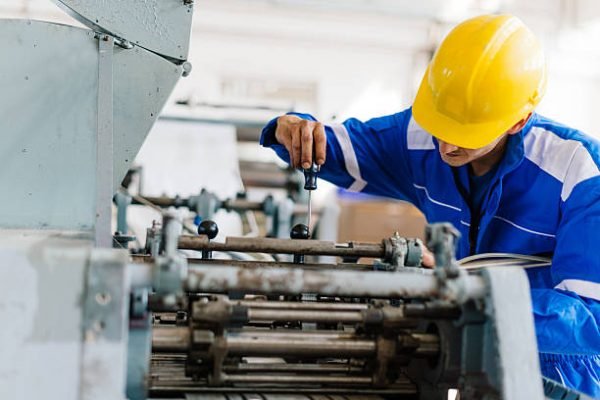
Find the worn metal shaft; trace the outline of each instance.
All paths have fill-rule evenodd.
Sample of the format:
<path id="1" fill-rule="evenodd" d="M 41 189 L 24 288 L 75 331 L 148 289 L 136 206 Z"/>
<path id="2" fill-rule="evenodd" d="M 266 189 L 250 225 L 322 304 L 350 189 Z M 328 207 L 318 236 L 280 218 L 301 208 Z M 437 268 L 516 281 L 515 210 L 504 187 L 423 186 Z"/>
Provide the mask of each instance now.
<path id="1" fill-rule="evenodd" d="M 376 344 L 374 340 L 363 339 L 347 340 L 307 340 L 285 339 L 261 337 L 259 341 L 255 337 L 238 336 L 227 336 L 227 347 L 229 355 L 252 356 L 294 356 L 317 357 L 365 357 L 373 355 L 376 349 Z"/>
<path id="2" fill-rule="evenodd" d="M 257 363 L 255 364 L 241 363 L 236 366 L 231 366 L 227 365 L 222 368 L 226 372 L 240 373 L 251 372 L 285 372 L 289 373 L 293 372 L 298 373 L 305 373 L 309 372 L 316 373 L 354 373 L 361 372 L 363 369 L 359 367 L 346 364 L 332 364 L 328 363 L 322 364 L 303 364 L 277 363 Z"/>
<path id="3" fill-rule="evenodd" d="M 194 205 L 189 198 L 169 197 L 162 196 L 162 197 L 141 196 L 132 198 L 132 204 L 146 204 L 142 202 L 144 200 L 157 206 L 162 208 L 175 207 L 189 207 Z M 222 202 L 222 208 L 234 211 L 262 211 L 264 208 L 264 202 L 251 201 L 243 199 L 228 199 Z"/>
<path id="4" fill-rule="evenodd" d="M 323 302 L 298 302 L 276 301 L 239 300 L 241 301 L 232 301 L 232 304 L 259 309 L 272 309 L 295 310 L 310 310 L 333 311 L 358 311 L 367 309 L 369 305 L 362 303 L 345 303 Z"/>
<path id="5" fill-rule="evenodd" d="M 313 293 L 332 296 L 390 298 L 446 298 L 450 300 L 459 295 L 461 299 L 483 298 L 485 291 L 485 283 L 480 276 L 463 276 L 456 280 L 454 287 L 456 292 L 442 292 L 440 281 L 433 275 L 408 272 L 358 271 L 330 270 L 315 271 L 298 268 L 275 269 L 271 268 L 258 268 L 248 269 L 224 266 L 217 268 L 198 265 L 193 271 L 189 271 L 186 288 L 190 291 L 217 292 L 236 291 L 269 294 L 282 294 L 297 295 L 303 293 Z"/>
<path id="6" fill-rule="evenodd" d="M 315 331 L 311 332 L 293 331 L 242 331 L 228 333 L 225 339 L 228 355 L 272 357 L 280 356 L 331 357 L 369 357 L 375 354 L 377 346 L 376 339 L 366 339 L 353 333 L 330 331 Z M 186 352 L 192 347 L 189 327 L 158 326 L 153 329 L 152 347 L 154 352 Z M 408 333 L 397 336 L 398 352 L 408 351 L 413 354 L 427 357 L 435 355 L 439 352 L 439 337 L 433 334 L 417 333 Z"/>
<path id="7" fill-rule="evenodd" d="M 275 268 L 283 268 L 298 267 L 298 264 L 290 262 L 253 260 L 234 260 L 193 258 L 189 257 L 185 258 L 192 269 L 197 264 L 218 267 L 222 265 L 245 267 L 244 268 L 268 267 Z M 304 263 L 301 268 L 308 269 L 340 269 L 363 270 L 373 270 L 373 265 L 369 264 L 353 263 L 338 263 L 334 264 L 320 263 Z M 131 260 L 135 263 L 144 263 L 153 264 L 154 260 L 151 256 L 145 255 L 132 255 Z"/>
<path id="8" fill-rule="evenodd" d="M 227 374 L 224 378 L 225 382 L 236 383 L 255 383 L 288 384 L 319 384 L 342 385 L 370 385 L 372 382 L 372 378 L 368 376 L 339 376 L 317 375 L 255 375 L 233 374 Z"/>
<path id="9" fill-rule="evenodd" d="M 349 257 L 368 257 L 381 258 L 385 256 L 385 247 L 383 243 L 362 243 L 358 242 L 336 243 L 327 241 L 311 240 L 297 240 L 266 238 L 246 238 L 230 237 L 226 239 L 225 243 L 211 242 L 204 236 L 194 236 L 184 235 L 179 238 L 179 249 L 233 252 L 268 253 L 273 254 L 296 254 L 330 256 Z"/>
<path id="10" fill-rule="evenodd" d="M 362 322 L 364 318 L 360 311 L 329 311 L 325 312 L 320 310 L 275 310 L 248 308 L 248 319 L 251 321 L 289 321 L 333 323 L 339 322 L 342 323 L 355 323 Z"/>

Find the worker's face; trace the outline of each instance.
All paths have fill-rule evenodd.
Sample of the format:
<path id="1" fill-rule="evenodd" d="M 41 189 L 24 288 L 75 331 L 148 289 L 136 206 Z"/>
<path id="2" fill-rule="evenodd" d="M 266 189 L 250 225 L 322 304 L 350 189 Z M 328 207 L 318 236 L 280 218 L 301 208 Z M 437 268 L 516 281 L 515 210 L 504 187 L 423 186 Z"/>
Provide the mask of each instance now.
<path id="1" fill-rule="evenodd" d="M 506 140 L 507 134 L 503 135 L 492 143 L 484 147 L 476 149 L 468 149 L 455 146 L 438 139 L 439 149 L 440 155 L 443 161 L 453 167 L 459 167 L 468 164 L 485 156 L 493 152 L 502 142 Z"/>
<path id="2" fill-rule="evenodd" d="M 498 152 L 503 152 L 508 136 L 516 134 L 522 130 L 533 113 L 529 113 L 526 117 L 523 118 L 497 139 L 495 141 L 484 147 L 476 149 L 468 149 L 455 146 L 438 139 L 439 149 L 442 160 L 453 167 L 459 167 L 483 158 L 489 155 L 489 159 L 494 158 L 493 154 L 498 154 Z"/>

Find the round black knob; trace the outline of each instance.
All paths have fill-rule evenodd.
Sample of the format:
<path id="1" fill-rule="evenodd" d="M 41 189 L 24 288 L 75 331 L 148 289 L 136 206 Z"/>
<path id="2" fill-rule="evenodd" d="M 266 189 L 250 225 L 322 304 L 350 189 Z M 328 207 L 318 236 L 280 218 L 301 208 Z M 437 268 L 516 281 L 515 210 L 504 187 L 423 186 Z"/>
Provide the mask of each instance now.
<path id="1" fill-rule="evenodd" d="M 290 238 L 293 239 L 308 239 L 310 235 L 308 226 L 304 224 L 297 224 L 291 229 L 290 234 Z"/>
<path id="2" fill-rule="evenodd" d="M 199 225 L 197 230 L 199 235 L 204 235 L 208 236 L 208 238 L 212 240 L 213 239 L 217 236 L 219 231 L 218 226 L 214 221 L 210 220 L 203 220 Z"/>

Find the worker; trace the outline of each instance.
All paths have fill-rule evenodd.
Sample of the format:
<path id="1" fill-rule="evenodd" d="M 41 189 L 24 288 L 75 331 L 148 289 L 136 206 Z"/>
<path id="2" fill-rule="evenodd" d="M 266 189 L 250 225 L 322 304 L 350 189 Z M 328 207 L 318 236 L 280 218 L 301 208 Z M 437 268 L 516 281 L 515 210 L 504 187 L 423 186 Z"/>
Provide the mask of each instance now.
<path id="1" fill-rule="evenodd" d="M 310 115 L 296 113 L 275 118 L 263 130 L 261 144 L 272 149 L 294 167 L 309 168 L 313 160 L 321 166 L 320 177 L 349 190 L 408 201 L 420 209 L 430 223 L 450 221 L 461 233 L 463 238 L 458 244 L 457 257 L 461 258 L 472 254 L 497 252 L 552 256 L 552 267 L 526 269 L 529 278 L 542 375 L 592 396 L 600 396 L 600 257 L 597 252 L 600 248 L 600 143 L 579 131 L 557 123 L 536 113 L 535 109 L 545 93 L 546 73 L 543 51 L 534 34 L 516 17 L 509 15 L 486 15 L 470 19 L 456 26 L 439 46 L 425 72 L 412 107 L 398 113 L 363 122 L 352 118 L 340 124 L 325 125 Z"/>

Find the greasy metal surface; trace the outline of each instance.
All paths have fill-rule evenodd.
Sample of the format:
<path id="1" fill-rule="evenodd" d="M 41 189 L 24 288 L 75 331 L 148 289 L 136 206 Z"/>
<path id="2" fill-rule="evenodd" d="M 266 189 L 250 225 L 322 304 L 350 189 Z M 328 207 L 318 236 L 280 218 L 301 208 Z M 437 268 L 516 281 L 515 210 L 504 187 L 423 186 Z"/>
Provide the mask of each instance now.
<path id="1" fill-rule="evenodd" d="M 236 399 L 244 393 L 261 393 L 261 399 L 270 399 L 271 393 L 274 399 L 291 399 L 298 398 L 292 396 L 307 396 L 306 399 L 334 399 L 338 400 L 347 399 L 351 400 L 366 399 L 370 400 L 387 398 L 401 399 L 408 398 L 414 399 L 417 392 L 416 386 L 401 375 L 396 383 L 385 389 L 378 389 L 370 387 L 355 387 L 350 389 L 336 386 L 324 386 L 312 384 L 292 384 L 284 386 L 272 384 L 264 384 L 259 387 L 250 383 L 227 387 L 216 388 L 207 386 L 207 382 L 203 380 L 195 381 L 185 376 L 184 368 L 186 357 L 178 354 L 154 354 L 151 366 L 151 398 L 185 393 L 190 397 L 194 392 L 199 394 L 193 399 L 213 399 L 220 395 L 224 399 Z M 346 366 L 326 364 L 304 364 L 300 365 L 272 364 L 254 364 L 241 364 L 236 373 L 232 368 L 230 373 L 238 375 L 243 372 L 256 373 L 263 375 L 272 367 L 272 372 L 296 372 L 314 373 L 341 372 L 339 366 L 346 372 L 358 373 Z"/>
<path id="2" fill-rule="evenodd" d="M 187 59 L 189 48 L 189 44 L 193 11 L 193 1 L 188 4 L 182 0 L 53 0 L 60 6 L 79 21 L 93 29 L 99 31 L 107 32 L 140 46 L 148 50 L 179 61 Z"/>
<path id="3" fill-rule="evenodd" d="M 257 309 L 250 308 L 248 311 L 248 319 L 251 321 L 289 321 L 312 322 L 331 322 L 354 323 L 363 321 L 363 316 L 361 312 L 355 311 L 339 311 L 305 310 L 279 310 Z"/>
<path id="4" fill-rule="evenodd" d="M 372 378 L 367 376 L 334 376 L 312 375 L 301 376 L 295 375 L 286 375 L 282 374 L 276 375 L 256 375 L 228 374 L 224 377 L 226 382 L 237 383 L 260 383 L 283 384 L 313 384 L 342 385 L 349 386 L 370 385 L 372 382 Z"/>
<path id="5" fill-rule="evenodd" d="M 348 311 L 353 311 L 364 310 L 368 308 L 368 305 L 363 303 L 352 303 L 330 302 L 299 302 L 277 301 L 244 300 L 243 300 L 231 301 L 232 303 L 237 305 L 259 309 L 292 310 L 314 310 L 312 311 L 320 310 L 321 312 L 347 310 Z"/>
<path id="6" fill-rule="evenodd" d="M 217 268 L 198 265 L 193 270 L 189 271 L 187 286 L 188 290 L 220 293 L 233 290 L 246 292 L 290 294 L 312 293 L 336 296 L 394 298 L 437 298 L 441 295 L 439 291 L 439 281 L 432 275 L 409 272 L 374 272 L 331 270 L 316 271 L 290 268 L 286 269 L 258 268 L 248 269 L 224 266 Z M 463 276 L 462 281 L 462 290 L 461 295 L 467 298 L 482 298 L 485 293 L 485 286 L 482 279 L 478 276 Z"/>
<path id="7" fill-rule="evenodd" d="M 113 153 L 114 116 L 113 107 L 113 72 L 114 38 L 105 35 L 99 38 L 98 73 L 98 99 L 96 153 L 96 185 L 95 212 L 95 246 L 103 248 L 112 248 L 112 231 L 111 227 L 112 213 L 113 181 Z"/>
<path id="8" fill-rule="evenodd" d="M 337 356 L 344 357 L 373 355 L 377 346 L 375 341 L 353 332 L 322 331 L 276 330 L 254 330 L 250 328 L 245 328 L 241 330 L 234 330 L 227 333 L 225 344 L 230 355 L 255 356 L 301 355 L 306 356 Z M 152 347 L 154 352 L 187 352 L 191 347 L 191 335 L 188 327 L 155 325 L 152 334 Z M 398 348 L 398 354 L 404 351 L 421 356 L 436 356 L 440 349 L 440 342 L 437 335 L 420 333 L 407 333 L 398 335 L 396 341 Z"/>
<path id="9" fill-rule="evenodd" d="M 215 259 L 187 258 L 187 261 L 190 265 L 190 269 L 194 269 L 194 265 L 201 264 L 207 266 L 213 266 L 217 267 L 222 265 L 229 266 L 234 266 L 244 268 L 254 268 L 258 267 L 273 268 L 297 268 L 299 265 L 291 262 L 283 262 L 279 261 L 275 262 L 271 261 L 229 260 Z M 349 263 L 339 263 L 335 264 L 323 263 L 304 263 L 301 268 L 308 269 L 339 269 L 362 270 L 373 270 L 373 266 L 369 264 Z M 139 255 L 132 255 L 132 261 L 136 263 L 154 263 L 153 259 L 149 256 Z"/>
<path id="10" fill-rule="evenodd" d="M 198 197 L 189 198 L 169 197 L 164 196 L 162 197 L 141 196 L 133 199 L 133 204 L 143 205 L 144 203 L 140 202 L 139 198 L 143 199 L 157 206 L 165 208 L 172 207 L 182 207 L 193 208 L 197 206 Z M 241 199 L 226 199 L 228 200 L 218 202 L 223 209 L 234 211 L 262 211 L 264 208 L 264 202 L 252 201 Z"/>
<path id="11" fill-rule="evenodd" d="M 98 100 L 98 42 L 92 32 L 74 27 L 27 20 L 1 20 L 0 25 L 0 57 L 13 62 L 0 64 L 0 86 L 5 94 L 0 99 L 0 129 L 3 133 L 0 145 L 0 154 L 4 167 L 0 173 L 0 188 L 12 188 L 14 195 L 0 197 L 0 226 L 14 228 L 50 228 L 92 231 L 95 219 L 96 143 Z M 153 123 L 181 74 L 181 68 L 152 53 L 137 47 L 131 50 L 115 49 L 114 58 L 114 149 L 113 188 L 117 188 L 135 157 Z"/>
<path id="12" fill-rule="evenodd" d="M 347 257 L 382 257 L 386 254 L 383 243 L 362 243 L 358 242 L 336 243 L 327 241 L 311 240 L 300 240 L 265 238 L 248 238 L 228 237 L 225 243 L 209 242 L 202 236 L 188 236 L 184 235 L 179 238 L 179 248 L 183 249 L 198 250 L 223 251 L 255 252 L 285 254 L 321 255 Z"/>
<path id="13" fill-rule="evenodd" d="M 376 344 L 374 340 L 358 339 L 352 340 L 334 339 L 326 340 L 288 339 L 270 338 L 262 337 L 258 340 L 251 336 L 236 336 L 232 334 L 227 337 L 226 343 L 228 355 L 253 356 L 267 357 L 272 356 L 288 356 L 323 357 L 363 357 L 373 355 L 376 349 Z"/>

